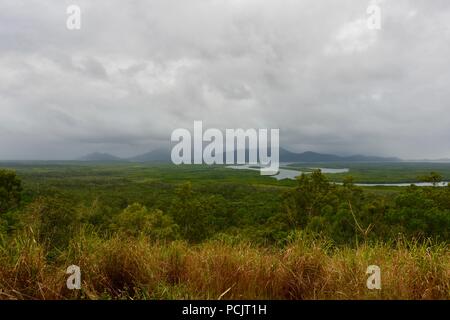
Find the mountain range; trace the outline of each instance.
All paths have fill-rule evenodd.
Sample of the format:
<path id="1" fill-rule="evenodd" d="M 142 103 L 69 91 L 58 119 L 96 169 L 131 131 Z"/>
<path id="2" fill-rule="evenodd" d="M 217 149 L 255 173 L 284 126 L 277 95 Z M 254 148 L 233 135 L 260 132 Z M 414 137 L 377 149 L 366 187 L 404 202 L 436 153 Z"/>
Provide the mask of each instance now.
<path id="1" fill-rule="evenodd" d="M 279 152 L 280 162 L 358 162 L 393 162 L 402 161 L 401 159 L 394 157 L 384 157 L 360 155 L 342 156 L 331 154 L 326 154 L 309 151 L 300 153 L 297 153 L 281 148 Z M 124 161 L 137 162 L 160 162 L 164 163 L 171 162 L 171 150 L 160 148 L 137 156 L 126 158 L 122 158 L 106 153 L 101 153 L 97 152 L 86 155 L 78 159 L 81 161 L 104 162 Z M 248 154 L 248 150 L 246 150 L 246 154 Z"/>

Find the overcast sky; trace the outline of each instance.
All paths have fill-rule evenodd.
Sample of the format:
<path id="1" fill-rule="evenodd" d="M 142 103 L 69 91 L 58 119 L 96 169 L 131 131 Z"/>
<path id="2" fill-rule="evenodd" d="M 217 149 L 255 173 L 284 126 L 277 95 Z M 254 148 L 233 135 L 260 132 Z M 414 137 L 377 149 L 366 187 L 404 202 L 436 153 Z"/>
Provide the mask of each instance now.
<path id="1" fill-rule="evenodd" d="M 146 152 L 169 141 L 171 132 L 180 127 L 192 129 L 194 120 L 203 120 L 204 127 L 227 128 L 279 128 L 282 146 L 294 151 L 318 151 L 345 155 L 354 153 L 412 158 L 450 157 L 450 0 L 392 0 L 378 1 L 381 11 L 381 30 L 370 30 L 366 23 L 369 0 L 176 0 L 71 0 L 0 0 L 0 159 L 71 159 L 96 151 L 125 156 Z M 74 3 L 81 7 L 81 30 L 66 29 L 66 7 Z"/>

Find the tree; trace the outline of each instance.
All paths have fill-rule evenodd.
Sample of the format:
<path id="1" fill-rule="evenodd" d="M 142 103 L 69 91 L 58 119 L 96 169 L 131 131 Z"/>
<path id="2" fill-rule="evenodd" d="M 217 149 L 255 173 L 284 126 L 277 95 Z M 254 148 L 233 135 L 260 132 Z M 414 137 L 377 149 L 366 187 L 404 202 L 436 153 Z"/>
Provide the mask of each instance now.
<path id="1" fill-rule="evenodd" d="M 425 176 L 419 177 L 420 181 L 427 182 L 429 182 L 433 184 L 433 186 L 435 186 L 443 180 L 443 176 L 438 173 L 434 172 L 430 172 L 430 174 Z"/>
<path id="2" fill-rule="evenodd" d="M 21 183 L 21 179 L 17 176 L 15 172 L 10 170 L 0 170 L 0 214 L 8 211 L 15 208 L 20 204 L 22 188 Z"/>
<path id="3" fill-rule="evenodd" d="M 143 235 L 148 237 L 153 240 L 174 240 L 178 238 L 178 226 L 173 221 L 171 217 L 165 214 L 160 210 L 156 209 L 150 210 L 146 207 L 138 203 L 130 205 L 114 218 L 112 229 L 116 230 L 129 236 L 136 236 Z"/>
<path id="4" fill-rule="evenodd" d="M 169 211 L 175 222 L 180 228 L 180 233 L 183 238 L 191 242 L 200 242 L 208 238 L 214 231 L 214 217 L 212 203 L 210 197 L 203 197 L 198 195 L 193 191 L 191 182 L 181 185 L 176 192 L 176 197 L 173 201 Z"/>
<path id="5" fill-rule="evenodd" d="M 81 216 L 79 211 L 75 209 L 76 203 L 71 199 L 63 195 L 57 195 L 55 196 L 49 196 L 39 197 L 35 199 L 26 207 L 25 212 L 27 223 L 36 232 L 38 240 L 46 245 L 50 248 L 64 248 L 68 244 L 70 240 L 81 225 Z"/>

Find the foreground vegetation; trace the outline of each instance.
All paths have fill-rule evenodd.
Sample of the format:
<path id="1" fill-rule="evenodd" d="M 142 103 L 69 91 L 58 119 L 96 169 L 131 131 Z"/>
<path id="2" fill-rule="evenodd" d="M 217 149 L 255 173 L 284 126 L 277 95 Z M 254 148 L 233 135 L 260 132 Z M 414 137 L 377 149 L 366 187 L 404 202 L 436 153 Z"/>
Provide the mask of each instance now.
<path id="1" fill-rule="evenodd" d="M 106 299 L 170 299 L 174 298 L 215 299 L 450 299 L 450 255 L 448 249 L 450 226 L 450 187 L 366 188 L 355 187 L 351 178 L 345 178 L 342 185 L 331 184 L 326 177 L 318 171 L 302 176 L 296 181 L 278 181 L 251 171 L 233 170 L 221 167 L 124 164 L 87 165 L 78 163 L 52 164 L 9 164 L 16 172 L 0 170 L 0 299 L 54 299 L 67 298 Z M 66 267 L 73 264 L 80 266 L 82 271 L 82 290 L 72 292 L 66 288 Z M 382 273 L 382 290 L 367 290 L 365 269 L 372 264 L 380 266 Z"/>
<path id="2" fill-rule="evenodd" d="M 449 273 L 450 261 L 448 252 L 444 246 L 399 242 L 394 247 L 386 244 L 363 245 L 356 248 L 337 248 L 322 240 L 308 238 L 298 234 L 284 248 L 262 248 L 242 242 L 237 243 L 226 239 L 206 242 L 199 245 L 190 245 L 184 242 L 159 243 L 150 241 L 142 237 L 125 239 L 117 236 L 107 239 L 82 232 L 74 238 L 65 250 L 50 258 L 48 250 L 29 234 L 16 237 L 11 243 L 1 242 L 0 297 L 4 299 L 70 299 L 74 298 L 97 299 L 307 299 L 449 299 Z M 82 290 L 70 292 L 65 285 L 67 276 L 64 272 L 66 267 L 72 264 L 80 265 L 82 272 Z M 382 290 L 368 290 L 365 285 L 367 277 L 365 271 L 369 264 L 380 265 L 382 272 Z"/>

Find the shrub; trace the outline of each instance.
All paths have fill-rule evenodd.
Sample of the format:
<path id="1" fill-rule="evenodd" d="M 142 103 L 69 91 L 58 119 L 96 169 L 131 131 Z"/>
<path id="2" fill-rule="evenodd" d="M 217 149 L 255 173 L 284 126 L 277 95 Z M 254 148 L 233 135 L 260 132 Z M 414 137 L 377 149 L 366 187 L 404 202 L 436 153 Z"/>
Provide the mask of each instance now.
<path id="1" fill-rule="evenodd" d="M 68 199 L 58 196 L 54 197 L 40 197 L 36 199 L 26 207 L 27 225 L 35 230 L 37 234 L 37 238 L 41 243 L 45 243 L 48 247 L 57 248 L 61 248 L 66 246 L 72 237 L 74 233 L 81 225 L 81 214 L 75 209 L 75 205 Z"/>
<path id="2" fill-rule="evenodd" d="M 0 214 L 12 209 L 16 207 L 20 204 L 22 190 L 21 181 L 14 171 L 6 170 L 0 170 Z"/>
<path id="3" fill-rule="evenodd" d="M 143 235 L 155 240 L 175 240 L 178 236 L 178 226 L 173 221 L 171 217 L 165 214 L 159 209 L 150 210 L 141 204 L 135 203 L 126 208 L 119 214 L 113 218 L 113 222 L 111 228 L 114 230 L 129 236 L 135 236 Z"/>

